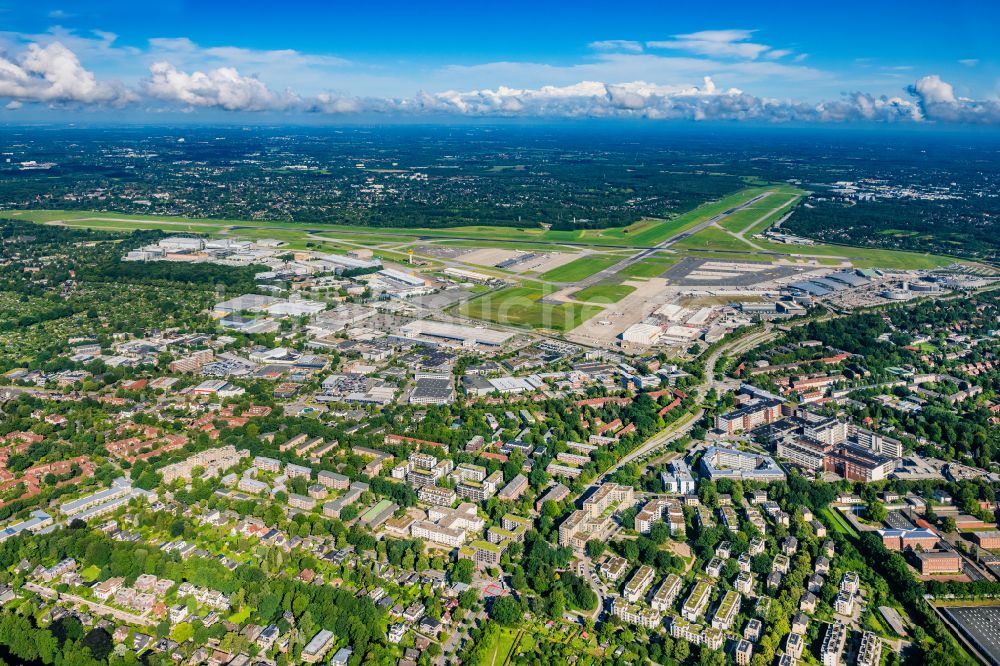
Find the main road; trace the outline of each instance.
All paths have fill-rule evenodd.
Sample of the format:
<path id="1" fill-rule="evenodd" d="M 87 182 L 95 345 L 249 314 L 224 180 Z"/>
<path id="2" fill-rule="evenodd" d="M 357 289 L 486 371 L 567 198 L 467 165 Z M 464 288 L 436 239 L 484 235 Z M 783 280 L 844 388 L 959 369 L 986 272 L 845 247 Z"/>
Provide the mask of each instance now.
<path id="1" fill-rule="evenodd" d="M 670 424 L 624 457 L 602 475 L 596 478 L 580 493 L 579 498 L 589 495 L 593 489 L 610 480 L 615 472 L 631 462 L 644 459 L 666 445 L 688 434 L 704 415 L 704 409 L 700 407 L 695 411 Z M 725 353 L 746 351 L 771 339 L 775 336 L 770 324 L 766 324 L 764 329 L 735 339 L 721 345 L 708 354 L 705 365 L 703 382 L 690 388 L 692 392 L 700 402 L 709 389 L 723 387 L 723 382 L 715 380 L 715 368 L 720 357 Z M 605 593 L 594 571 L 593 562 L 585 552 L 582 559 L 584 571 L 584 576 L 599 599 L 597 606 L 592 612 L 583 614 L 596 622 L 604 609 Z"/>
<path id="2" fill-rule="evenodd" d="M 603 475 L 597 478 L 581 493 L 581 497 L 585 495 L 594 487 L 608 481 L 613 474 L 625 465 L 640 459 L 664 446 L 689 433 L 704 415 L 704 410 L 700 407 L 695 411 L 670 424 L 620 460 Z M 703 381 L 690 389 L 700 402 L 709 389 L 722 389 L 725 383 L 715 379 L 715 368 L 722 355 L 734 352 L 742 353 L 773 339 L 775 334 L 770 324 L 766 324 L 763 329 L 727 342 L 714 349 L 706 358 Z"/>

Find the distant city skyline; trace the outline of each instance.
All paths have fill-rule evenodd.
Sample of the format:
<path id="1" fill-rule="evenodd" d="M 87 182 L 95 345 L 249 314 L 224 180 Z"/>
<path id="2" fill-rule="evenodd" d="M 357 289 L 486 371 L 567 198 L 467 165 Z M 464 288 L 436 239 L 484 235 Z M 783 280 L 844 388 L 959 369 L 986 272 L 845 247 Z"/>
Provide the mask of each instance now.
<path id="1" fill-rule="evenodd" d="M 707 3 L 509 3 L 499 4 L 384 2 L 375 7 L 355 3 L 167 2 L 144 5 L 113 0 L 78 3 L 0 1 L 0 122 L 133 120 L 142 121 L 182 117 L 191 122 L 309 121 L 334 123 L 354 119 L 405 121 L 462 118 L 614 118 L 659 120 L 821 123 L 871 122 L 1000 125 L 1000 60 L 994 30 L 1000 19 L 998 6 L 961 0 L 947 4 L 914 1 L 905 7 L 848 1 L 831 10 L 791 4 Z"/>

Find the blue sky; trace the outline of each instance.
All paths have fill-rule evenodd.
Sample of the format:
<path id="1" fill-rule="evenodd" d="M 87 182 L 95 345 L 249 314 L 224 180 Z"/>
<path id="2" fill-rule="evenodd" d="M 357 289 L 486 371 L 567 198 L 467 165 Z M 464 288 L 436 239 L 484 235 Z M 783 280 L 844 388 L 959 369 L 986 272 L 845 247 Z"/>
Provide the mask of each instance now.
<path id="1" fill-rule="evenodd" d="M 1000 21 L 1000 3 L 970 2 L 842 3 L 652 2 L 376 2 L 125 2 L 118 0 L 65 3 L 1 1 L 0 120 L 8 122 L 85 114 L 138 117 L 177 112 L 216 120 L 220 115 L 282 117 L 302 115 L 334 119 L 352 116 L 409 117 L 620 117 L 659 120 L 751 120 L 755 121 L 1000 123 L 1000 47 L 994 33 Z"/>

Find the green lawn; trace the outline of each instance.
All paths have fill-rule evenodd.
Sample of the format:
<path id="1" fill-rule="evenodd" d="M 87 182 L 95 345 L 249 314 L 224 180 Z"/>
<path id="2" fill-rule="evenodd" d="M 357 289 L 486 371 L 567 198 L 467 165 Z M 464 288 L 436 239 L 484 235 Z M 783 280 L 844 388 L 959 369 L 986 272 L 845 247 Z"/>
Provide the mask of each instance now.
<path id="1" fill-rule="evenodd" d="M 854 528 L 840 515 L 838 511 L 829 507 L 825 507 L 820 511 L 827 519 L 827 524 L 834 530 L 843 534 L 856 538 L 859 536 Z"/>
<path id="2" fill-rule="evenodd" d="M 510 287 L 495 291 L 465 302 L 460 305 L 457 312 L 463 316 L 509 325 L 565 331 L 570 330 L 602 311 L 601 307 L 593 305 L 562 303 L 554 305 L 544 304 L 538 302 L 547 292 L 538 283 L 532 283 L 527 286 Z"/>
<path id="3" fill-rule="evenodd" d="M 509 659 L 517 643 L 519 632 L 516 630 L 505 628 L 501 628 L 496 643 L 495 647 L 488 662 L 491 666 L 504 666 Z"/>
<path id="4" fill-rule="evenodd" d="M 80 574 L 83 579 L 88 582 L 92 582 L 96 580 L 100 573 L 100 568 L 92 564 L 81 571 Z"/>
<path id="5" fill-rule="evenodd" d="M 635 287 L 624 284 L 598 284 L 573 293 L 572 296 L 575 300 L 596 303 L 616 303 L 626 296 L 635 291 Z"/>
<path id="6" fill-rule="evenodd" d="M 799 191 L 786 189 L 776 189 L 768 196 L 752 206 L 736 212 L 728 216 L 719 222 L 720 226 L 732 232 L 740 232 L 751 226 L 757 227 L 761 225 L 756 221 L 765 216 L 769 219 L 778 213 L 785 214 L 794 207 L 789 203 L 799 198 Z"/>
<path id="7" fill-rule="evenodd" d="M 800 256 L 833 257 L 845 257 L 857 268 L 914 269 L 931 269 L 950 265 L 960 260 L 952 257 L 877 248 L 863 248 L 829 245 L 793 246 L 763 241 L 754 241 L 762 248 L 771 251 Z"/>
<path id="8" fill-rule="evenodd" d="M 247 607 L 243 607 L 239 612 L 235 613 L 228 618 L 229 622 L 239 625 L 245 623 L 249 618 L 254 609 Z"/>
<path id="9" fill-rule="evenodd" d="M 801 192 L 787 185 L 772 185 L 764 187 L 749 187 L 717 201 L 708 202 L 668 220 L 642 220 L 628 227 L 594 230 L 554 231 L 538 227 L 513 228 L 509 227 L 473 226 L 445 228 L 367 227 L 302 222 L 207 219 L 109 212 L 48 210 L 6 211 L 1 217 L 30 220 L 41 223 L 60 221 L 68 226 L 120 231 L 140 229 L 161 229 L 166 232 L 216 234 L 227 229 L 232 236 L 277 236 L 282 231 L 293 249 L 304 248 L 307 230 L 318 230 L 331 239 L 349 240 L 364 245 L 417 242 L 418 237 L 430 239 L 439 238 L 488 247 L 490 240 L 516 241 L 528 249 L 532 241 L 552 243 L 568 242 L 595 246 L 622 245 L 649 247 L 767 191 L 776 192 L 752 207 L 722 220 L 721 224 L 735 230 L 742 224 L 752 224 L 759 214 Z M 895 250 L 826 245 L 792 246 L 764 241 L 753 241 L 763 249 L 785 255 L 828 257 L 845 257 L 859 268 L 924 269 L 941 267 L 956 262 L 956 258 Z M 753 251 L 751 247 L 717 228 L 709 228 L 679 242 L 677 246 L 695 249 Z M 571 281 L 581 279 L 605 266 L 591 264 L 586 257 L 544 274 L 543 278 L 555 281 Z M 660 273 L 647 274 L 654 265 L 641 262 L 622 273 L 634 277 L 651 277 Z M 792 207 L 788 206 L 753 226 L 747 234 L 757 233 Z M 605 256 L 602 260 L 614 263 L 615 257 Z M 537 245 L 538 250 L 552 246 Z M 399 260 L 402 255 L 386 257 Z"/>
<path id="10" fill-rule="evenodd" d="M 794 209 L 795 203 L 786 207 L 775 210 L 766 217 L 741 230 L 746 237 L 750 237 L 763 232 L 769 227 Z"/>
<path id="11" fill-rule="evenodd" d="M 705 203 L 690 211 L 681 214 L 669 220 L 659 221 L 652 224 L 647 219 L 623 229 L 609 229 L 602 232 L 601 237 L 607 240 L 616 239 L 637 246 L 653 246 L 728 209 L 745 203 L 769 188 L 753 187 L 738 191 L 719 200 Z"/>
<path id="12" fill-rule="evenodd" d="M 621 257 L 605 255 L 589 255 L 578 259 L 541 274 L 540 278 L 554 282 L 575 282 L 588 277 L 619 262 Z"/>
<path id="13" fill-rule="evenodd" d="M 767 188 L 753 187 L 737 192 L 718 201 L 708 202 L 669 220 L 643 220 L 627 227 L 593 230 L 556 231 L 534 226 L 520 228 L 477 225 L 445 228 L 369 227 L 316 223 L 277 221 L 251 221 L 227 219 L 194 219 L 177 216 L 164 216 L 110 212 L 49 210 L 12 211 L 3 215 L 40 222 L 60 221 L 98 228 L 160 228 L 186 231 L 186 225 L 223 228 L 232 226 L 274 228 L 321 229 L 324 234 L 352 234 L 359 237 L 368 236 L 381 242 L 399 241 L 405 242 L 418 236 L 429 238 L 458 238 L 470 240 L 486 240 L 497 239 L 527 242 L 536 241 L 581 243 L 595 246 L 624 244 L 636 246 L 653 245 L 728 208 L 741 204 Z"/>

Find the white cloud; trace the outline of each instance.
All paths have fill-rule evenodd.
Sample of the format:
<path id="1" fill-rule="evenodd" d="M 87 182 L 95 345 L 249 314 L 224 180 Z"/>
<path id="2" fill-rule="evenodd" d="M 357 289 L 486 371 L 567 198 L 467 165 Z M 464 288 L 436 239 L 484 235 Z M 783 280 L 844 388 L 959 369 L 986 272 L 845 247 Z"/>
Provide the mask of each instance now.
<path id="1" fill-rule="evenodd" d="M 913 92 L 926 104 L 956 104 L 957 100 L 954 94 L 954 90 L 952 85 L 944 81 L 937 75 L 931 75 L 920 78 L 912 88 Z"/>
<path id="2" fill-rule="evenodd" d="M 634 53 L 641 53 L 643 49 L 642 43 L 638 41 L 626 40 L 602 40 L 589 43 L 588 48 L 599 51 L 622 51 Z"/>
<path id="3" fill-rule="evenodd" d="M 231 111 L 273 111 L 291 108 L 301 101 L 293 93 L 276 94 L 257 78 L 241 75 L 237 69 L 230 67 L 221 67 L 204 72 L 196 71 L 189 73 L 178 70 L 169 62 L 158 62 L 150 66 L 150 78 L 143 83 L 142 88 L 146 95 L 154 99 L 196 107 L 213 107 Z"/>
<path id="4" fill-rule="evenodd" d="M 924 115 L 928 120 L 953 123 L 984 124 L 1000 124 L 1000 100 L 977 100 L 956 96 L 953 86 L 943 80 L 937 75 L 927 75 L 918 80 L 908 90 L 917 100 Z"/>
<path id="5" fill-rule="evenodd" d="M 776 59 L 791 54 L 788 49 L 773 50 L 770 46 L 749 41 L 753 34 L 753 30 L 731 29 L 729 30 L 712 30 L 674 35 L 671 40 L 647 42 L 647 47 L 654 49 L 673 49 L 710 57 L 733 58 L 752 60 L 766 54 Z"/>
<path id="6" fill-rule="evenodd" d="M 890 122 L 920 120 L 920 108 L 911 100 L 854 94 L 833 102 L 816 104 L 758 97 L 735 88 L 718 89 L 710 77 L 706 77 L 700 86 L 663 86 L 640 81 L 618 84 L 583 82 L 571 86 L 530 89 L 499 88 L 464 92 L 453 91 L 421 95 L 412 103 L 402 103 L 410 111 L 458 114 L 472 116 L 587 117 L 598 118 L 643 118 L 659 120 L 793 122 L 844 122 L 858 120 Z"/>
<path id="7" fill-rule="evenodd" d="M 974 67 L 978 65 L 980 61 L 977 59 L 960 59 L 958 62 L 963 65 L 969 67 Z"/>
<path id="8" fill-rule="evenodd" d="M 470 66 L 452 66 L 432 71 L 423 80 L 430 92 L 392 96 L 332 92 L 332 83 L 351 81 L 348 63 L 332 56 L 310 55 L 291 50 L 253 51 L 232 47 L 201 47 L 186 39 L 156 41 L 156 54 L 169 56 L 149 64 L 146 75 L 130 86 L 103 81 L 82 65 L 75 50 L 56 40 L 29 43 L 17 56 L 0 56 L 0 103 L 13 112 L 31 103 L 91 106 L 123 106 L 131 103 L 156 110 L 209 108 L 235 112 L 296 112 L 334 115 L 383 114 L 397 117 L 455 115 L 474 117 L 577 118 L 627 118 L 775 122 L 921 122 L 1000 124 L 1000 100 L 974 100 L 958 95 L 953 85 L 936 75 L 923 76 L 898 97 L 856 92 L 819 102 L 752 94 L 742 89 L 747 84 L 758 90 L 777 81 L 783 91 L 799 81 L 814 81 L 824 74 L 812 68 L 774 61 L 786 54 L 740 59 L 677 57 L 615 51 L 598 54 L 593 61 L 563 66 L 522 62 L 488 63 Z M 302 68 L 313 69 L 320 91 L 277 90 L 267 81 L 299 81 L 293 77 L 275 78 L 274 72 L 294 72 Z M 85 52 L 99 58 L 133 53 L 115 45 L 116 35 L 101 32 L 83 39 Z M 684 39 L 724 45 L 749 44 L 750 31 L 716 31 L 677 36 Z M 199 59 L 204 63 L 225 63 L 218 66 L 185 66 Z M 331 74 L 332 68 L 347 69 L 345 77 Z M 270 73 L 266 78 L 252 71 L 256 66 Z"/>
<path id="9" fill-rule="evenodd" d="M 306 54 L 293 49 L 259 50 L 230 46 L 202 46 L 185 37 L 179 38 L 153 38 L 149 40 L 150 51 L 156 59 L 167 59 L 185 64 L 192 61 L 203 67 L 208 63 L 219 63 L 236 67 L 326 67 L 348 65 L 350 61 L 336 56 L 321 54 Z"/>
<path id="10" fill-rule="evenodd" d="M 0 57 L 0 98 L 6 98 L 16 102 L 42 102 L 56 104 L 80 103 L 85 104 L 122 105 L 134 100 L 135 96 L 118 83 L 99 82 L 94 74 L 83 67 L 75 53 L 59 42 L 53 42 L 44 47 L 34 43 L 28 45 L 27 49 L 15 58 Z"/>

